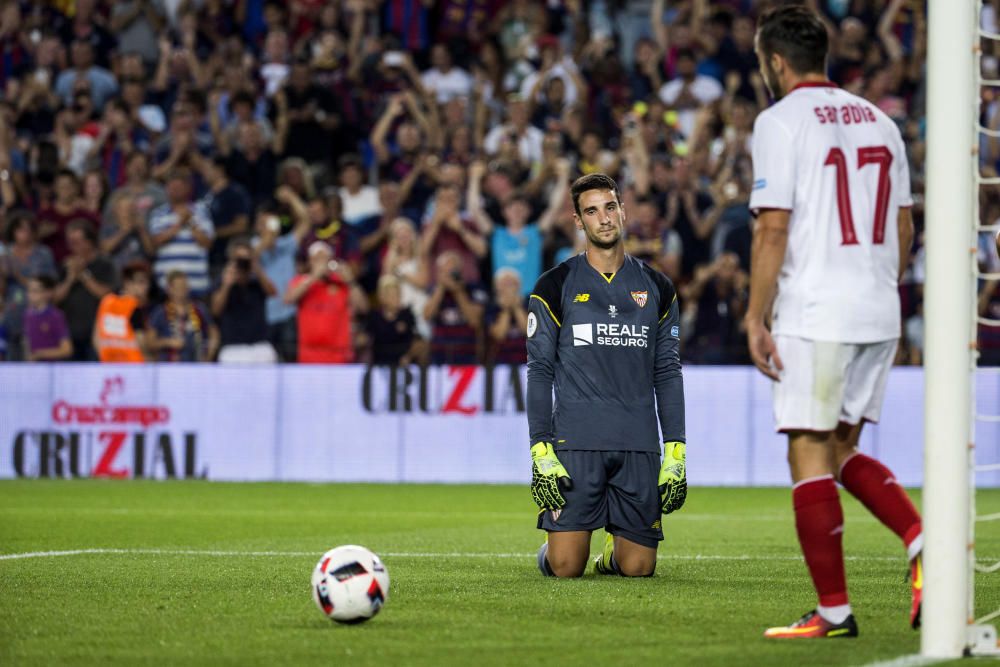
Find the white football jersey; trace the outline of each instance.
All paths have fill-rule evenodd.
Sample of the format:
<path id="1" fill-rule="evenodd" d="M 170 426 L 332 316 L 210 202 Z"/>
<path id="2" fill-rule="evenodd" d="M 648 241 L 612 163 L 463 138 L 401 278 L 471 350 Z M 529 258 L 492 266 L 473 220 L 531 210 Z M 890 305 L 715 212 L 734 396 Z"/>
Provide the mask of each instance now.
<path id="1" fill-rule="evenodd" d="M 882 111 L 866 100 L 827 83 L 801 85 L 756 118 L 752 139 L 754 182 L 749 206 L 755 213 L 766 208 L 790 210 L 789 244 L 781 270 L 773 313 L 772 333 L 846 343 L 867 343 L 894 339 L 900 335 L 900 308 L 897 284 L 899 259 L 898 209 L 912 205 L 906 151 L 898 128 Z"/>

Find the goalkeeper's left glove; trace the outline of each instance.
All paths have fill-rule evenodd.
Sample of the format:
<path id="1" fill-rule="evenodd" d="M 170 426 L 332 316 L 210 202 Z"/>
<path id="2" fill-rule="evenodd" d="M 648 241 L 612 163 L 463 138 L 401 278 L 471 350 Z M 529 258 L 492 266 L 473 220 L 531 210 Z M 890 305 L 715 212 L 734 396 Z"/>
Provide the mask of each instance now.
<path id="1" fill-rule="evenodd" d="M 681 508 L 685 502 L 687 491 L 686 468 L 686 447 L 684 442 L 666 442 L 664 446 L 664 455 L 658 481 L 661 500 L 661 509 L 663 514 L 668 514 Z"/>

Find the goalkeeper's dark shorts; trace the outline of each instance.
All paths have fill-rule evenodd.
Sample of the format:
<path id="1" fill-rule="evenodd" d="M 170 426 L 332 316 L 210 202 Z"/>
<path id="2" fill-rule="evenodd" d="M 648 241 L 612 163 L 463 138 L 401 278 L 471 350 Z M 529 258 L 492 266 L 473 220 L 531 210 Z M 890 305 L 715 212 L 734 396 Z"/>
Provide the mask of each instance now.
<path id="1" fill-rule="evenodd" d="M 661 527 L 661 504 L 658 488 L 658 478 L 661 462 L 659 454 L 654 452 L 619 451 L 569 450 L 556 450 L 557 456 L 573 480 L 572 490 L 562 492 L 567 504 L 559 511 L 542 511 L 538 518 L 538 528 L 548 531 L 589 531 L 604 528 L 612 535 L 620 536 L 638 544 L 654 548 L 663 538 Z"/>

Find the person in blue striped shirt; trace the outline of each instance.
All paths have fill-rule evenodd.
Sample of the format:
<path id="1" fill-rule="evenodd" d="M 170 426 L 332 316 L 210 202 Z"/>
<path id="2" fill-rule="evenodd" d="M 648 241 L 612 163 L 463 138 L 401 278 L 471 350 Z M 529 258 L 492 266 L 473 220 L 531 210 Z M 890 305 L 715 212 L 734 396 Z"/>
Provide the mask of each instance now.
<path id="1" fill-rule="evenodd" d="M 180 271 L 187 276 L 192 295 L 202 297 L 208 293 L 210 285 L 209 276 L 208 253 L 214 237 L 214 230 L 208 211 L 202 202 L 193 202 L 191 198 L 192 188 L 190 171 L 181 168 L 173 171 L 167 176 L 166 187 L 167 203 L 152 210 L 149 215 L 148 226 L 156 252 L 154 263 L 155 277 L 161 287 L 166 288 L 166 276 L 173 271 Z"/>

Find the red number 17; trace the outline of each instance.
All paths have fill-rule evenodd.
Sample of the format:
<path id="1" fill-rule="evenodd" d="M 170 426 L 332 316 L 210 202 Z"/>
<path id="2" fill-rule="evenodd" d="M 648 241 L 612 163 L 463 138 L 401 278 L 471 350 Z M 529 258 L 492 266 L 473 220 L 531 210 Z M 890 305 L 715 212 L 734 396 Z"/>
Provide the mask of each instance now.
<path id="1" fill-rule="evenodd" d="M 858 148 L 858 169 L 870 164 L 877 164 L 879 168 L 873 233 L 873 244 L 880 244 L 884 243 L 886 221 L 891 187 L 889 169 L 894 157 L 887 146 L 872 146 Z M 853 221 L 846 158 L 841 148 L 833 147 L 828 154 L 823 166 L 834 166 L 836 171 L 837 205 L 842 237 L 842 245 L 858 245 L 858 240 Z"/>

